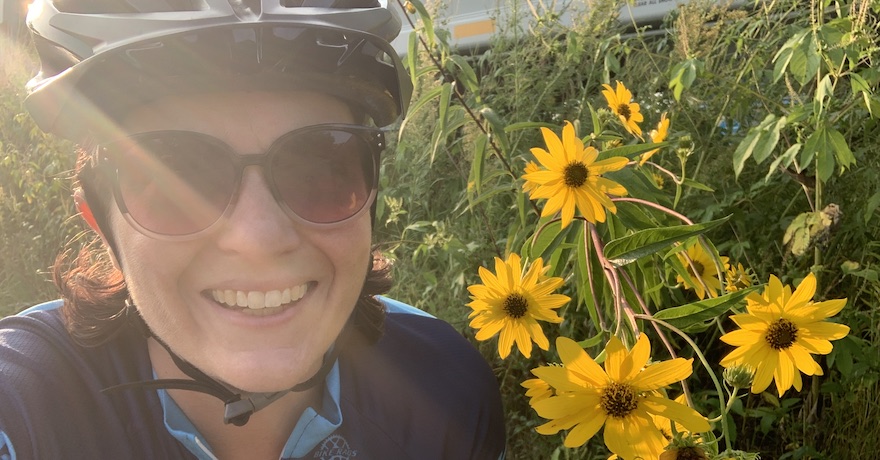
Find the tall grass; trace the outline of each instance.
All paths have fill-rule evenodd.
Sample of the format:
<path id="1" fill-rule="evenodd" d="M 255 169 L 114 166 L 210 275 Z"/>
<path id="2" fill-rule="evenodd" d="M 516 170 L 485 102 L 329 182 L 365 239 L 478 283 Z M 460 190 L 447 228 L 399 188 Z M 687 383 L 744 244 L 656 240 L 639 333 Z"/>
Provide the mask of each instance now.
<path id="1" fill-rule="evenodd" d="M 0 299 L 0 315 L 12 313 L 30 305 L 57 297 L 57 293 L 49 280 L 48 270 L 64 243 L 79 230 L 78 223 L 69 219 L 73 212 L 68 180 L 73 161 L 73 149 L 69 144 L 42 133 L 25 112 L 22 105 L 25 94 L 25 84 L 39 68 L 32 51 L 27 45 L 0 33 L 0 236 Z"/>

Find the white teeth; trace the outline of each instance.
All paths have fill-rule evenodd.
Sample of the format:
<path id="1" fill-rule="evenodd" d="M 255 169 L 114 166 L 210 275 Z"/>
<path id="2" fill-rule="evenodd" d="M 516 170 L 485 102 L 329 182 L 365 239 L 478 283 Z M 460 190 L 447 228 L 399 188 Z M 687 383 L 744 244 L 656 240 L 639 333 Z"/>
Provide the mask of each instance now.
<path id="1" fill-rule="evenodd" d="M 258 291 L 249 291 L 247 297 L 247 307 L 251 309 L 262 309 L 266 307 L 265 300 L 265 293 Z"/>
<path id="2" fill-rule="evenodd" d="M 301 299 L 306 293 L 308 287 L 307 283 L 282 290 L 274 290 L 266 292 L 258 291 L 212 290 L 211 294 L 215 301 L 228 306 L 246 308 L 254 310 L 258 310 L 266 308 L 276 308 L 289 303 Z"/>
<path id="3" fill-rule="evenodd" d="M 277 307 L 281 305 L 281 292 L 277 290 L 273 290 L 266 293 L 265 298 L 265 307 L 270 308 Z"/>

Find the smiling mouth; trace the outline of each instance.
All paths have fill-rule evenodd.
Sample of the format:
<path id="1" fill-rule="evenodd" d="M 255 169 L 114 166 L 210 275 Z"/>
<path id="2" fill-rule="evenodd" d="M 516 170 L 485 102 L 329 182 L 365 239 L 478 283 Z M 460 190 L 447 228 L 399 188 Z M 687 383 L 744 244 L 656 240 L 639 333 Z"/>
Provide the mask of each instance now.
<path id="1" fill-rule="evenodd" d="M 210 293 L 214 300 L 225 307 L 240 308 L 251 310 L 262 310 L 268 308 L 275 308 L 296 302 L 306 295 L 310 285 L 308 283 L 280 290 L 261 291 L 220 290 L 218 289 L 211 290 Z"/>

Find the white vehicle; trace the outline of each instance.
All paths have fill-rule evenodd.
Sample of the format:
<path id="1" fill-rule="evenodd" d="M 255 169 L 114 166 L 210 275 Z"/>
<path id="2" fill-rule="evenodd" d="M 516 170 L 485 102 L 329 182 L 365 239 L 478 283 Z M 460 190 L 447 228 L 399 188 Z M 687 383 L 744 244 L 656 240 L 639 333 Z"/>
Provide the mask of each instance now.
<path id="1" fill-rule="evenodd" d="M 443 2 L 438 12 L 439 17 L 435 19 L 435 25 L 442 24 L 442 27 L 450 32 L 450 44 L 461 50 L 479 49 L 488 45 L 493 34 L 497 32 L 496 19 L 509 17 L 515 6 L 522 12 L 530 11 L 529 2 L 541 12 L 542 4 L 556 9 L 560 14 L 560 21 L 564 24 L 570 24 L 571 19 L 566 10 L 566 5 L 579 3 L 583 4 L 585 0 L 542 0 L 439 0 Z M 624 24 L 634 24 L 642 25 L 660 21 L 680 4 L 687 3 L 692 0 L 637 0 L 624 3 L 620 10 L 619 20 Z M 413 30 L 406 18 L 408 14 L 401 9 L 397 0 L 380 1 L 398 14 L 403 23 L 401 34 L 391 43 L 401 56 L 407 53 L 409 38 Z M 739 6 L 755 0 L 715 0 L 716 3 L 727 3 Z M 422 0 L 425 4 L 431 0 Z"/>

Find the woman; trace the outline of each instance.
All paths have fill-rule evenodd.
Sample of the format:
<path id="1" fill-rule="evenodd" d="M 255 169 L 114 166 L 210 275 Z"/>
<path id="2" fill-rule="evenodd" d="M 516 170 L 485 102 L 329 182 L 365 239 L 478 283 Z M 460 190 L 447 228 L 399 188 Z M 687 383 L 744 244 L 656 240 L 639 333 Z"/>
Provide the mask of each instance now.
<path id="1" fill-rule="evenodd" d="M 504 456 L 504 426 L 496 380 L 478 353 L 449 326 L 409 306 L 377 295 L 388 289 L 387 265 L 370 250 L 380 152 L 385 146 L 381 127 L 391 124 L 405 112 L 410 91 L 402 66 L 387 42 L 399 33 L 400 22 L 386 9 L 369 0 L 260 1 L 209 0 L 37 0 L 27 16 L 43 68 L 30 84 L 26 107 L 43 130 L 73 139 L 79 146 L 74 197 L 78 211 L 103 242 L 100 250 L 84 251 L 72 262 L 58 261 L 55 278 L 64 298 L 0 321 L 0 458 L 139 458 L 496 459 Z"/>

